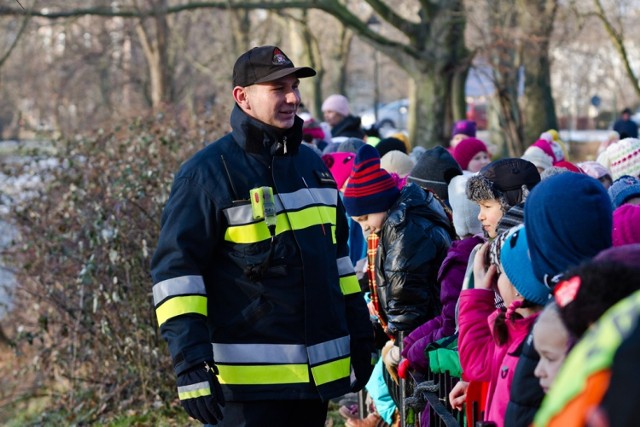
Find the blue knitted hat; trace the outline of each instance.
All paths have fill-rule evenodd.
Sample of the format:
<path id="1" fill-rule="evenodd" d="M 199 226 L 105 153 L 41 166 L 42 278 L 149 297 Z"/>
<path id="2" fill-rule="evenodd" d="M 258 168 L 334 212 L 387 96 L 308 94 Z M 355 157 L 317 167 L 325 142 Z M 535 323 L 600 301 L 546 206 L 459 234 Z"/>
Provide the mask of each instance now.
<path id="1" fill-rule="evenodd" d="M 539 305 L 545 305 L 549 299 L 550 293 L 550 289 L 534 276 L 526 233 L 523 225 L 519 225 L 511 231 L 502 245 L 500 253 L 500 261 L 503 269 L 508 278 L 516 289 L 526 300 Z"/>
<path id="2" fill-rule="evenodd" d="M 627 200 L 633 197 L 640 196 L 640 179 L 628 175 L 624 175 L 614 181 L 608 191 L 614 210 L 621 206 Z"/>
<path id="3" fill-rule="evenodd" d="M 610 200 L 606 190 L 599 181 L 585 174 L 564 173 L 544 179 L 532 190 L 525 204 L 524 221 L 534 273 L 537 279 L 549 285 L 549 279 L 580 263 L 593 257 L 598 253 L 612 245 L 612 209 Z"/>
<path id="4" fill-rule="evenodd" d="M 350 176 L 344 193 L 343 202 L 346 210 L 349 215 L 354 217 L 387 211 L 398 198 L 400 193 L 393 178 L 385 170 L 380 168 L 380 159 L 377 150 L 369 144 L 365 144 L 358 150 Z"/>

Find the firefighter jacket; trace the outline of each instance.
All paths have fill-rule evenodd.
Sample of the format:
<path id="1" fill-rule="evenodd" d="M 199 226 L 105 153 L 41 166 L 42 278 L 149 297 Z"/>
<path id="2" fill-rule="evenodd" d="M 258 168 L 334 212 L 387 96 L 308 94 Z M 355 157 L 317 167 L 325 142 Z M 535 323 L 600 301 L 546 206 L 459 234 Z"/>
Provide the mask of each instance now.
<path id="1" fill-rule="evenodd" d="M 281 399 L 328 399 L 350 392 L 350 370 L 358 371 L 357 361 L 370 364 L 373 334 L 367 309 L 348 254 L 348 224 L 335 183 L 320 157 L 307 147 L 301 146 L 302 120 L 297 118 L 293 127 L 283 132 L 250 118 L 236 105 L 231 115 L 232 132 L 206 147 L 185 163 L 175 177 L 170 196 L 163 212 L 159 240 L 152 260 L 153 298 L 161 334 L 168 344 L 177 374 L 213 358 L 219 370 L 219 377 L 226 399 L 232 401 Z M 272 233 L 263 219 L 255 219 L 250 198 L 250 189 L 265 186 L 273 188 L 276 209 L 276 226 Z"/>

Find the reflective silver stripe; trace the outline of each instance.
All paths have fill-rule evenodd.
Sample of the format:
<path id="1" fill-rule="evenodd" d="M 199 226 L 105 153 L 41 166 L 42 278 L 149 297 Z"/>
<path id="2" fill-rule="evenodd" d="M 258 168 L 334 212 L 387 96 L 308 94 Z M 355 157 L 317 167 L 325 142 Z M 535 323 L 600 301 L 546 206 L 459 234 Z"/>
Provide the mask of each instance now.
<path id="1" fill-rule="evenodd" d="M 178 392 L 181 393 L 191 392 L 199 390 L 209 389 L 210 387 L 209 382 L 207 381 L 197 383 L 183 386 L 179 386 L 178 388 Z"/>
<path id="2" fill-rule="evenodd" d="M 169 279 L 159 282 L 153 286 L 153 291 L 154 305 L 157 305 L 167 298 L 179 295 L 188 295 L 197 294 L 206 295 L 205 287 L 202 276 L 191 275 L 189 276 L 182 276 Z"/>
<path id="3" fill-rule="evenodd" d="M 283 193 L 277 194 L 275 198 L 276 212 L 281 213 L 286 210 L 299 210 L 311 205 L 319 205 L 337 206 L 337 190 L 328 188 L 304 188 L 292 193 Z M 253 217 L 251 204 L 231 207 L 223 210 L 225 216 L 230 226 L 235 226 L 244 225 L 257 222 Z"/>
<path id="4" fill-rule="evenodd" d="M 337 259 L 337 263 L 338 275 L 340 276 L 344 276 L 350 274 L 354 274 L 355 272 L 353 265 L 349 256 L 348 256 Z"/>
<path id="5" fill-rule="evenodd" d="M 252 208 L 250 204 L 246 205 L 236 206 L 229 208 L 223 210 L 224 214 L 226 217 L 229 225 L 242 225 L 257 221 L 253 219 Z"/>
<path id="6" fill-rule="evenodd" d="M 343 337 L 308 347 L 309 358 L 311 365 L 322 363 L 334 359 L 347 356 L 350 351 L 350 336 L 345 336 Z"/>
<path id="7" fill-rule="evenodd" d="M 298 210 L 311 205 L 319 205 L 336 206 L 338 195 L 336 189 L 326 188 L 304 188 L 292 193 L 287 193 L 279 194 L 282 203 L 287 210 Z"/>
<path id="8" fill-rule="evenodd" d="M 214 359 L 216 363 L 277 363 L 279 364 L 290 363 L 294 364 L 307 363 L 307 353 L 304 345 L 254 344 L 227 344 L 213 343 Z"/>

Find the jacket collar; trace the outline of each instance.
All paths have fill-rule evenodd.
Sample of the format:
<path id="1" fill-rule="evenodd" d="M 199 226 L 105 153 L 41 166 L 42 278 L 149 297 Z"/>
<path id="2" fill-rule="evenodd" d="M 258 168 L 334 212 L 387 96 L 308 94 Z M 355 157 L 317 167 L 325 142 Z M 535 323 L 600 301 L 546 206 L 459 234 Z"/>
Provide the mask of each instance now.
<path id="1" fill-rule="evenodd" d="M 296 115 L 294 124 L 290 129 L 283 130 L 267 125 L 249 116 L 236 104 L 233 109 L 231 115 L 231 121 L 232 133 L 235 140 L 247 153 L 260 154 L 268 156 L 278 155 L 295 154 L 297 152 L 302 140 L 302 132 L 303 120 Z"/>

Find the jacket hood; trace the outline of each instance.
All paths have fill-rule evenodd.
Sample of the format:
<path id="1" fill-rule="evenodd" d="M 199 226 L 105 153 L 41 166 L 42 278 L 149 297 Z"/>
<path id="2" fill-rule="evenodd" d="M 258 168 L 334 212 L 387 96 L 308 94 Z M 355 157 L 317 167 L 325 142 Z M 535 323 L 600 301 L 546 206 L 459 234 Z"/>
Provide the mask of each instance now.
<path id="1" fill-rule="evenodd" d="M 248 153 L 268 155 L 278 155 L 293 154 L 297 153 L 302 140 L 302 134 L 303 120 L 296 115 L 294 124 L 291 128 L 283 130 L 263 123 L 249 116 L 236 104 L 231 113 L 230 121 L 234 140 Z"/>
<path id="2" fill-rule="evenodd" d="M 448 231 L 452 229 L 451 223 L 443 207 L 430 192 L 424 190 L 416 184 L 410 183 L 402 188 L 398 199 L 389 211 L 389 216 L 387 220 L 394 224 L 398 224 L 404 221 L 408 211 L 426 218 L 438 225 L 442 226 Z"/>

